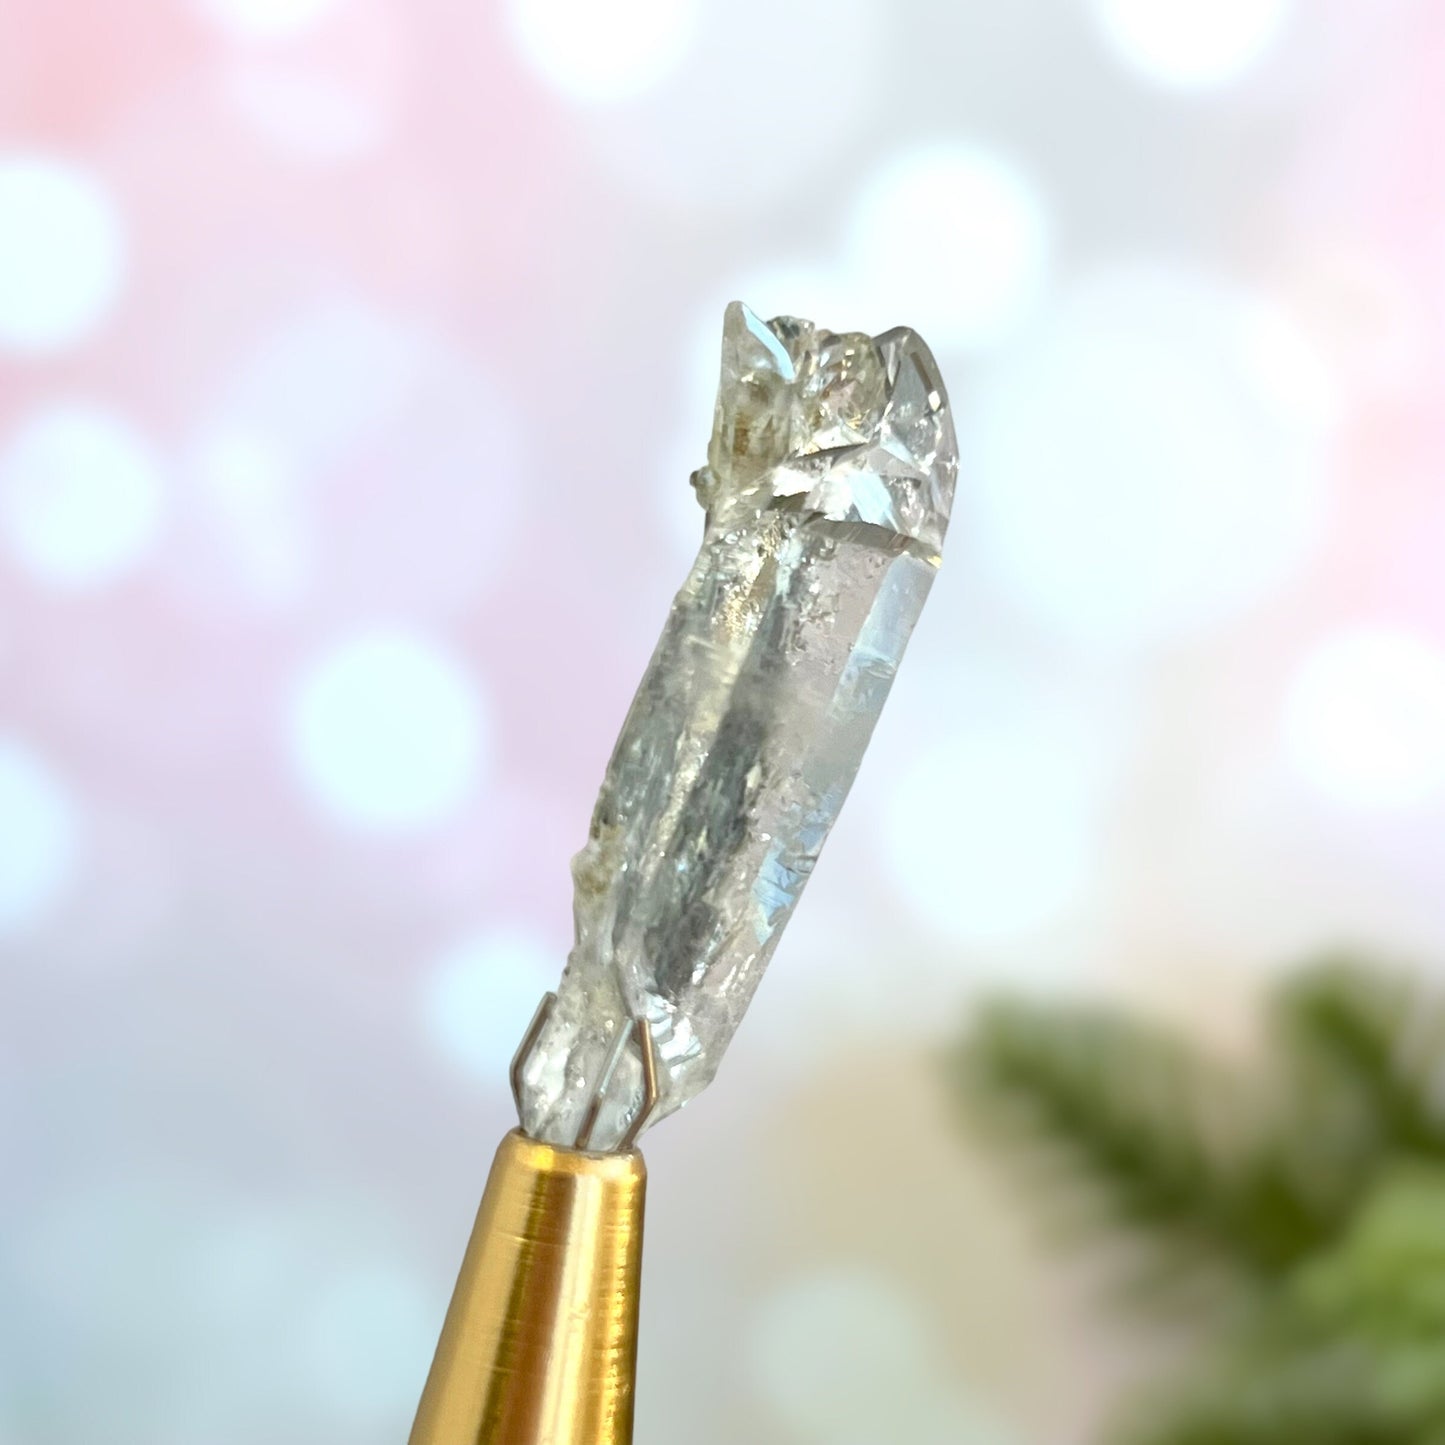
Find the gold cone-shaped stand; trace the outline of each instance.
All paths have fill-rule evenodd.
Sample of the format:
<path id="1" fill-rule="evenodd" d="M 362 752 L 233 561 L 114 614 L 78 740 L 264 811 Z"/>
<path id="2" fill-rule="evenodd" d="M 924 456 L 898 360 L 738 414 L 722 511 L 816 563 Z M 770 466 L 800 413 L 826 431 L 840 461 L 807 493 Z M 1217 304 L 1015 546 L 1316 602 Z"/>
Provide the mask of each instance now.
<path id="1" fill-rule="evenodd" d="M 600 1154 L 539 1143 L 514 1130 L 502 1142 L 492 1168 L 410 1437 L 410 1445 L 631 1445 L 637 1331 L 646 1172 L 640 1153 Z"/>

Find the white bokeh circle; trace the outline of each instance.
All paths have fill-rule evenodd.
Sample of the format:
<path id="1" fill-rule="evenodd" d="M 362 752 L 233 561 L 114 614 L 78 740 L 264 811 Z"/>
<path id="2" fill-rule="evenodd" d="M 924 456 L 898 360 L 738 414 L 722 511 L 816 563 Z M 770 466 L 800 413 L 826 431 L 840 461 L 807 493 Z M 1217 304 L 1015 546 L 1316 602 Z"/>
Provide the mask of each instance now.
<path id="1" fill-rule="evenodd" d="M 1271 346 L 1260 349 L 1258 299 L 1224 282 L 1182 268 L 1150 265 L 1107 271 L 1079 285 L 1046 326 L 1019 345 L 979 388 L 959 426 L 963 457 L 958 510 L 981 550 L 983 564 L 998 586 L 1038 620 L 1074 641 L 1109 649 L 1141 648 L 1204 631 L 1260 602 L 1293 578 L 1312 557 L 1330 518 L 1333 490 L 1320 407 L 1312 404 L 1316 375 L 1308 347 L 1284 344 L 1277 321 Z"/>
<path id="2" fill-rule="evenodd" d="M 187 452 L 194 544 L 171 559 L 170 568 L 187 591 L 207 602 L 286 605 L 323 595 L 332 607 L 433 621 L 465 613 L 511 564 L 510 542 L 524 525 L 537 488 L 525 485 L 516 409 L 484 364 L 450 335 L 344 292 L 301 305 L 239 357 L 202 410 Z"/>
<path id="3" fill-rule="evenodd" d="M 343 0 L 195 0 L 203 13 L 236 39 L 270 41 L 294 38 L 315 28 L 341 7 Z"/>
<path id="4" fill-rule="evenodd" d="M 914 1398 L 931 1384 L 927 1334 L 916 1307 L 885 1279 L 863 1270 L 842 1267 L 789 1281 L 764 1299 L 748 1340 L 747 1361 L 754 1387 L 787 1422 L 810 1437 L 830 1431 L 850 1431 L 900 1398 Z M 880 1419 L 875 1422 L 887 1432 L 897 1423 Z"/>
<path id="5" fill-rule="evenodd" d="M 520 928 L 486 932 L 453 945 L 438 959 L 422 988 L 422 1021 L 428 1037 L 444 1058 L 461 1072 L 491 1084 L 504 1073 L 543 995 L 554 986 L 561 964 L 560 956 L 537 936 Z"/>
<path id="6" fill-rule="evenodd" d="M 82 341 L 108 317 L 119 295 L 125 267 L 125 236 L 120 214 L 102 179 L 87 167 L 44 154 L 0 153 L 0 353 L 49 354 Z"/>
<path id="7" fill-rule="evenodd" d="M 60 587 L 81 588 L 107 584 L 140 564 L 158 542 L 165 521 L 165 486 L 161 461 L 150 445 L 130 423 L 106 408 L 86 403 L 54 403 L 25 420 L 0 447 L 0 538 L 19 563 L 38 580 Z"/>
<path id="8" fill-rule="evenodd" d="M 225 96 L 245 123 L 280 153 L 306 161 L 329 162 L 352 160 L 376 148 L 385 137 L 391 120 L 380 103 L 346 79 L 320 70 L 274 64 L 239 66 L 228 74 L 225 84 Z"/>
<path id="9" fill-rule="evenodd" d="M 799 1440 L 815 1445 L 874 1445 L 880 1441 L 908 1441 L 912 1445 L 1000 1445 L 1006 1435 L 961 1395 L 955 1382 L 945 1376 L 919 1306 L 885 1276 L 862 1267 L 841 1265 L 785 1281 L 763 1299 L 746 1340 L 746 1362 L 752 1387 Z"/>
<path id="10" fill-rule="evenodd" d="M 402 629 L 384 628 L 362 633 L 337 644 L 307 669 L 292 699 L 288 721 L 291 756 L 298 775 L 313 799 L 338 821 L 365 830 L 409 829 L 445 821 L 466 805 L 485 769 L 488 735 L 487 712 L 477 684 L 462 661 L 434 639 Z"/>
<path id="11" fill-rule="evenodd" d="M 760 36 L 770 56 L 806 56 L 810 76 L 846 77 L 866 74 L 887 41 L 883 0 L 792 0 L 785 6 L 770 0 L 732 0 L 700 7 L 697 27 L 683 55 L 666 76 L 625 104 L 592 107 L 585 136 L 606 166 L 651 202 L 677 215 L 721 217 L 729 227 L 750 209 L 781 200 L 790 214 L 820 175 L 851 173 L 851 151 L 885 104 L 886 88 L 868 84 L 844 85 L 838 101 L 811 115 L 803 104 L 797 78 L 759 53 Z M 589 5 L 589 0 L 571 0 L 567 7 Z M 596 16 L 610 13 L 611 7 L 597 7 Z M 645 303 L 634 314 L 648 314 Z"/>
<path id="12" fill-rule="evenodd" d="M 14 937 L 39 924 L 52 912 L 74 880 L 80 856 L 80 813 L 71 790 L 42 756 L 17 738 L 0 734 L 0 939 Z"/>
<path id="13" fill-rule="evenodd" d="M 400 417 L 429 376 L 435 340 L 409 319 L 371 305 L 366 299 L 342 293 L 297 306 L 279 324 L 263 331 L 258 342 L 243 353 L 213 400 L 214 426 L 267 439 L 272 446 L 282 448 L 308 472 L 354 460 L 360 448 L 372 444 L 388 424 Z"/>
<path id="14" fill-rule="evenodd" d="M 1020 165 L 986 146 L 962 142 L 927 147 L 901 155 L 870 178 L 854 202 L 843 269 L 852 288 L 876 312 L 886 307 L 891 320 L 867 319 L 875 330 L 902 322 L 920 331 L 935 350 L 987 348 L 1004 338 L 1032 315 L 1042 296 L 1047 277 L 1050 247 L 1048 214 L 1041 193 Z"/>
<path id="15" fill-rule="evenodd" d="M 513 37 L 523 59 L 552 87 L 570 99 L 588 102 L 614 102 L 634 97 L 654 87 L 682 62 L 695 38 L 700 14 L 699 0 L 529 0 L 506 0 L 505 7 Z"/>
<path id="16" fill-rule="evenodd" d="M 426 1369 L 437 1324 L 436 1305 L 424 1274 L 397 1261 L 356 1259 L 333 1273 L 304 1305 L 298 1325 L 298 1346 L 320 1406 L 329 1417 L 362 1432 L 407 1413 Z"/>
<path id="17" fill-rule="evenodd" d="M 1289 763 L 1314 790 L 1338 804 L 1369 811 L 1393 811 L 1423 805 L 1445 796 L 1445 652 L 1421 638 L 1395 629 L 1359 626 L 1320 640 L 1302 659 L 1289 682 L 1282 717 L 1283 742 Z"/>
<path id="18" fill-rule="evenodd" d="M 297 1438 L 333 1439 L 377 1430 L 386 1438 L 404 1437 L 435 1342 L 447 1284 L 431 1272 L 402 1222 L 344 1191 L 300 1195 L 274 1179 L 262 1195 L 247 1200 L 196 1165 L 185 1172 L 151 1160 L 145 1168 L 83 1171 L 42 1199 L 22 1227 L 24 1287 L 63 1323 L 75 1358 L 126 1407 L 126 1425 L 114 1438 L 133 1444 L 199 1437 L 226 1445 L 264 1438 L 268 1421 L 284 1417 Z M 93 1432 L 85 1403 L 57 1382 L 36 1393 L 37 1406 L 67 1438 L 88 1438 Z M 136 1361 L 165 1359 L 194 1387 L 183 1403 L 154 1370 L 137 1369 Z M 258 1351 L 258 1339 L 276 1345 Z"/>
<path id="19" fill-rule="evenodd" d="M 1281 35 L 1291 10 L 1290 0 L 1092 0 L 1092 7 L 1107 44 L 1129 67 L 1158 84 L 1186 89 L 1204 88 L 1224 84 L 1244 73 L 1264 57 Z"/>
<path id="20" fill-rule="evenodd" d="M 219 423 L 202 433 L 195 445 L 189 468 L 198 499 L 203 503 L 250 600 L 276 608 L 297 601 L 305 592 L 315 568 L 316 530 L 302 502 L 306 494 L 295 458 L 269 434 Z"/>
<path id="21" fill-rule="evenodd" d="M 960 727 L 950 740 L 915 757 L 888 798 L 881 840 L 888 875 L 917 917 L 951 941 L 976 946 L 994 944 L 1035 933 L 1057 922 L 1087 897 L 1102 851 L 1102 819 L 1114 778 L 1114 748 L 1100 752 L 1083 736 L 1071 739 L 1055 727 L 1034 725 L 1021 718 L 980 720 Z"/>

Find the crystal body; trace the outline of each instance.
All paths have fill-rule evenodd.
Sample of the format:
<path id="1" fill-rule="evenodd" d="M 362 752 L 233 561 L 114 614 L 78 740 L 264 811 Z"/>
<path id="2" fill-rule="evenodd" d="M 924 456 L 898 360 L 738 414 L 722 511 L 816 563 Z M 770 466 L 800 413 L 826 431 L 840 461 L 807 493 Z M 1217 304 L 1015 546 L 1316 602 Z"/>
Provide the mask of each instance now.
<path id="1" fill-rule="evenodd" d="M 550 1017 L 521 1066 L 519 1104 L 525 1132 L 550 1143 L 574 1144 L 594 1097 L 602 1098 L 588 1147 L 615 1148 L 644 1098 L 642 1063 L 634 1043 L 621 1044 L 633 1018 L 645 1020 L 653 1041 L 659 1095 L 649 1123 L 680 1107 L 712 1080 L 847 794 L 938 566 L 958 464 L 947 399 L 929 350 L 912 331 L 836 335 L 790 317 L 765 322 L 736 302 L 725 316 L 722 374 L 708 461 L 691 479 L 707 515 L 702 549 L 677 598 L 617 742 L 594 812 L 588 843 L 573 861 L 575 940 Z"/>

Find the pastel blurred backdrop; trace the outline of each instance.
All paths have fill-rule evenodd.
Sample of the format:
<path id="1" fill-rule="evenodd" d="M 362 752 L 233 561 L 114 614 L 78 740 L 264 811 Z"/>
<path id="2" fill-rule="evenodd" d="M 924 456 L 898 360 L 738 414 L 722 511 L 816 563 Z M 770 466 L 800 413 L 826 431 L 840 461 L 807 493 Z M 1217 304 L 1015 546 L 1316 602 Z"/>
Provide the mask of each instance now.
<path id="1" fill-rule="evenodd" d="M 1100 1317 L 1092 1273 L 1043 1249 L 1017 1198 L 956 1129 L 935 1057 L 981 989 L 1117 998 L 1242 1048 L 1253 996 L 1284 963 L 1338 941 L 1445 964 L 1445 411 L 1444 16 L 1422 0 L 449 0 L 0 0 L 0 1441 L 5 1445 L 379 1445 L 404 1440 L 493 1145 L 512 1119 L 503 1066 L 569 944 L 569 872 L 612 739 L 701 529 L 686 477 L 703 458 L 725 301 L 853 329 L 915 325 L 941 357 L 965 453 L 947 563 L 849 806 L 716 1086 L 653 1133 L 638 1445 L 1077 1445 L 1166 1345 Z"/>

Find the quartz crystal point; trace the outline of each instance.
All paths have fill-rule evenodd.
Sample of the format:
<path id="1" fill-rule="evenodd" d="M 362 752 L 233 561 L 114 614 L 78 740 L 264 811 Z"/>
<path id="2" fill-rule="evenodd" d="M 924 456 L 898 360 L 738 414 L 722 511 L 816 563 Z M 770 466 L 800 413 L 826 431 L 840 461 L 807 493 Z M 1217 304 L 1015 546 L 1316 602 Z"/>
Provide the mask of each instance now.
<path id="1" fill-rule="evenodd" d="M 597 1098 L 587 1148 L 616 1148 L 644 1102 L 644 1075 L 633 1019 L 650 1029 L 658 1095 L 648 1123 L 680 1107 L 712 1080 L 849 789 L 940 561 L 958 463 L 947 399 L 931 354 L 912 330 L 838 335 L 786 316 L 766 322 L 735 302 L 726 311 L 720 387 L 707 463 L 691 479 L 707 518 L 701 550 L 675 602 L 610 760 L 584 849 L 574 858 L 575 941 L 551 1011 L 516 1074 L 522 1126 L 534 1139 L 574 1145 Z"/>

